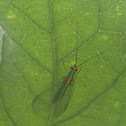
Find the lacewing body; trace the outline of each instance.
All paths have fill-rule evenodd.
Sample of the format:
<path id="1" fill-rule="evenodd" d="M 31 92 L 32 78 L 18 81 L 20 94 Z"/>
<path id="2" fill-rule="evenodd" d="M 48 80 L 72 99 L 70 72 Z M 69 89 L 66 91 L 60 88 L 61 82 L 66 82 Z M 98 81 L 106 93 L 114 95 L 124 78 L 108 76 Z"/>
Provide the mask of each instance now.
<path id="1" fill-rule="evenodd" d="M 32 106 L 33 112 L 37 115 L 41 115 L 47 112 L 48 110 L 49 112 L 49 107 L 53 106 L 53 111 L 52 115 L 55 119 L 56 118 L 63 114 L 67 108 L 71 98 L 72 94 L 72 92 L 74 84 L 74 78 L 75 74 L 78 70 L 76 65 L 75 64 L 72 68 L 71 66 L 71 70 L 67 75 L 67 77 L 66 75 L 62 81 L 61 79 L 61 83 L 60 81 L 55 88 L 57 89 L 54 89 L 55 91 L 54 95 L 50 98 L 49 95 L 51 91 L 49 91 L 53 89 L 52 88 L 45 90 L 47 91 L 42 91 L 42 94 L 41 92 L 38 96 L 37 95 L 33 101 Z"/>
<path id="2" fill-rule="evenodd" d="M 44 91 L 43 91 L 35 97 L 32 103 L 32 107 L 33 111 L 36 115 L 42 116 L 44 117 L 46 113 L 50 111 L 50 107 L 52 109 L 51 116 L 54 118 L 56 118 L 60 116 L 64 113 L 68 106 L 71 98 L 72 97 L 72 93 L 74 85 L 74 79 L 75 75 L 78 70 L 78 68 L 76 68 L 82 65 L 93 58 L 97 56 L 98 56 L 98 54 L 94 56 L 83 62 L 77 66 L 76 65 L 76 63 L 72 68 L 71 66 L 71 71 L 66 75 L 68 76 L 65 76 L 63 80 L 59 81 L 56 85 L 55 83 L 55 87 L 52 88 L 52 86 L 48 89 Z M 52 94 L 49 92 L 53 92 L 53 94 Z"/>
<path id="3" fill-rule="evenodd" d="M 46 114 L 47 115 L 47 117 L 49 112 L 49 116 L 50 116 L 50 114 L 53 119 L 58 117 L 62 115 L 66 110 L 69 104 L 70 100 L 72 96 L 72 93 L 74 85 L 74 81 L 75 75 L 78 70 L 78 66 L 79 67 L 88 61 L 99 55 L 99 53 L 91 57 L 85 61 L 79 64 L 80 65 L 76 65 L 77 63 L 77 55 L 78 45 L 78 41 L 77 41 L 76 58 L 76 62 L 74 66 L 72 68 L 71 66 L 71 71 L 68 72 L 67 76 L 65 76 L 63 80 L 61 80 L 55 84 L 53 85 L 55 86 L 50 85 L 50 87 L 45 90 L 44 90 L 37 95 L 34 99 L 32 103 L 32 107 L 33 111 L 36 115 L 41 116 L 46 118 Z M 105 50 L 101 51 L 102 52 Z"/>
<path id="4" fill-rule="evenodd" d="M 56 103 L 56 102 L 60 101 L 60 100 L 64 95 L 68 87 L 72 85 L 70 85 L 74 80 L 75 73 L 77 70 L 77 68 L 75 64 L 74 67 L 71 67 L 71 70 L 65 78 L 64 76 L 64 80 L 63 83 L 57 92 L 52 101 L 52 103 Z"/>

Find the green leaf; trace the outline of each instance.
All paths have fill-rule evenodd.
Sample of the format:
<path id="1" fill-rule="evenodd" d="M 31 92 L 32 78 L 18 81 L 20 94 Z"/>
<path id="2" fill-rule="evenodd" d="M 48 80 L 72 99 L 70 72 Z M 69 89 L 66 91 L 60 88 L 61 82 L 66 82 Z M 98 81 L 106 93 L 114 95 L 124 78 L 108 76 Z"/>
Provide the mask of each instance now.
<path id="1" fill-rule="evenodd" d="M 75 87 L 72 99 L 65 113 L 52 123 L 55 126 L 112 126 L 126 126 L 126 95 L 125 91 L 126 87 L 126 1 L 124 0 L 67 0 L 0 0 L 0 126 L 44 126 L 50 120 L 36 117 L 33 113 L 31 104 L 36 95 L 51 84 L 55 84 L 58 78 L 64 78 L 70 70 L 70 68 L 76 57 L 76 49 L 78 53 L 77 58 L 77 63 L 79 64 L 97 54 L 99 55 L 83 65 L 81 70 L 77 75 L 77 79 L 75 79 Z M 78 43 L 78 50 L 77 47 L 77 41 Z"/>

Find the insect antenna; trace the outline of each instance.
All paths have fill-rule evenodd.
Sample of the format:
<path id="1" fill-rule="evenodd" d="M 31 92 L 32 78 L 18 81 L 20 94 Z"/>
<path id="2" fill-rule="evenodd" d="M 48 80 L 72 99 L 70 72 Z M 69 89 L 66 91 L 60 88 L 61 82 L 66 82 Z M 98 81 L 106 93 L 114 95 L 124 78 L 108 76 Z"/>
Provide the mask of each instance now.
<path id="1" fill-rule="evenodd" d="M 95 55 L 91 57 L 90 58 L 83 62 L 76 66 L 78 67 L 84 64 L 92 59 L 96 57 L 101 53 L 102 53 L 107 49 L 104 49 L 104 50 L 100 52 L 98 50 L 98 54 Z"/>
<path id="2" fill-rule="evenodd" d="M 100 54 L 98 53 L 97 55 L 93 56 L 87 60 L 83 62 L 76 66 L 78 67 L 84 64 L 94 58 Z"/>
<path id="3" fill-rule="evenodd" d="M 79 35 L 78 37 L 79 32 L 78 34 L 79 30 L 78 32 L 79 19 L 79 7 L 77 7 L 78 9 L 77 10 L 78 14 L 77 21 L 77 28 L 76 32 L 77 40 L 76 46 L 77 46 L 76 50 L 76 54 L 75 65 L 77 64 L 77 60 L 78 50 L 78 39 Z M 78 6 L 79 6 L 78 3 L 79 4 L 77 0 L 77 5 Z"/>
<path id="4" fill-rule="evenodd" d="M 78 25 L 77 27 L 77 32 L 76 30 L 77 38 L 77 43 L 76 47 L 77 45 L 76 51 L 76 55 L 75 64 L 77 64 L 77 60 L 78 50 Z"/>

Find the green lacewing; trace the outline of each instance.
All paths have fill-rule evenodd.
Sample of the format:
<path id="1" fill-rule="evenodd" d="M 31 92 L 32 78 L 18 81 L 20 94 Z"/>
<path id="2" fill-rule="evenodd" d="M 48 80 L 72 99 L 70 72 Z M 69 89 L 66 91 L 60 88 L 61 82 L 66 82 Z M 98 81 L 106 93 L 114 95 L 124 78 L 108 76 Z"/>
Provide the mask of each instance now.
<path id="1" fill-rule="evenodd" d="M 43 117 L 45 117 L 45 119 L 47 115 L 49 120 L 51 119 L 55 119 L 62 115 L 66 110 L 70 102 L 72 96 L 73 88 L 75 84 L 74 81 L 75 75 L 77 72 L 79 67 L 88 61 L 95 57 L 99 55 L 99 52 L 98 54 L 91 57 L 87 60 L 83 62 L 78 65 L 77 64 L 77 60 L 78 42 L 78 25 L 77 25 L 77 29 L 76 33 L 77 37 L 77 42 L 76 57 L 76 61 L 74 65 L 75 66 L 72 66 L 70 71 L 68 73 L 63 79 L 58 81 L 55 83 L 49 85 L 47 89 L 41 91 L 33 100 L 32 105 L 32 109 L 36 116 L 37 115 Z M 79 16 L 79 8 L 78 10 L 78 18 Z M 79 17 L 77 20 L 77 24 L 78 24 Z"/>
<path id="2" fill-rule="evenodd" d="M 32 103 L 32 107 L 33 111 L 36 115 L 42 116 L 44 117 L 47 112 L 52 111 L 51 114 L 52 118 L 57 118 L 63 114 L 66 110 L 69 104 L 70 100 L 71 99 L 74 85 L 74 81 L 75 75 L 78 70 L 78 66 L 79 67 L 88 61 L 95 57 L 99 55 L 99 53 L 96 55 L 83 62 L 78 65 L 76 65 L 77 61 L 77 52 L 76 55 L 76 62 L 75 64 L 64 78 L 64 79 L 57 82 L 58 83 L 54 85 L 56 86 L 51 86 L 51 84 L 49 88 L 44 90 L 37 95 L 34 99 Z M 52 92 L 54 93 L 51 93 Z M 51 109 L 53 110 L 50 110 Z"/>

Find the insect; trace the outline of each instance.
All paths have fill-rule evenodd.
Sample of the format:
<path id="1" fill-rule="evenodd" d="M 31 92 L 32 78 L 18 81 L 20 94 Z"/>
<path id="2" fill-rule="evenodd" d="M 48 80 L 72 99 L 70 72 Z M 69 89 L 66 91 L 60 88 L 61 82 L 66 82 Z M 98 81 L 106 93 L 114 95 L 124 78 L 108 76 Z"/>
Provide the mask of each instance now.
<path id="1" fill-rule="evenodd" d="M 78 37 L 79 39 L 78 32 L 79 14 L 79 8 L 78 10 L 77 27 L 76 31 L 77 41 L 76 57 L 75 63 L 71 68 L 71 69 L 68 73 L 63 79 L 58 81 L 55 84 L 53 81 L 53 86 L 51 83 L 48 88 L 40 92 L 33 100 L 32 105 L 32 109 L 35 114 L 44 118 L 47 118 L 47 116 L 49 120 L 53 118 L 54 119 L 55 119 L 62 115 L 66 110 L 70 102 L 72 96 L 73 90 L 74 84 L 75 86 L 74 79 L 76 74 L 78 70 L 78 68 L 90 60 L 99 55 L 99 54 L 93 56 L 78 65 L 77 63 L 78 45 Z"/>
<path id="2" fill-rule="evenodd" d="M 69 104 L 70 100 L 71 99 L 74 85 L 74 81 L 75 75 L 78 70 L 78 66 L 79 67 L 87 62 L 93 58 L 99 55 L 99 54 L 96 55 L 83 62 L 78 65 L 77 64 L 77 51 L 76 54 L 76 61 L 75 65 L 71 67 L 71 69 L 68 73 L 64 78 L 64 79 L 57 82 L 58 83 L 53 86 L 53 87 L 50 85 L 51 86 L 47 89 L 38 94 L 34 99 L 32 103 L 32 108 L 34 113 L 37 115 L 41 116 L 46 117 L 47 112 L 51 111 L 51 114 L 52 118 L 57 118 L 63 114 L 66 110 Z M 53 93 L 50 93 L 51 92 Z"/>

